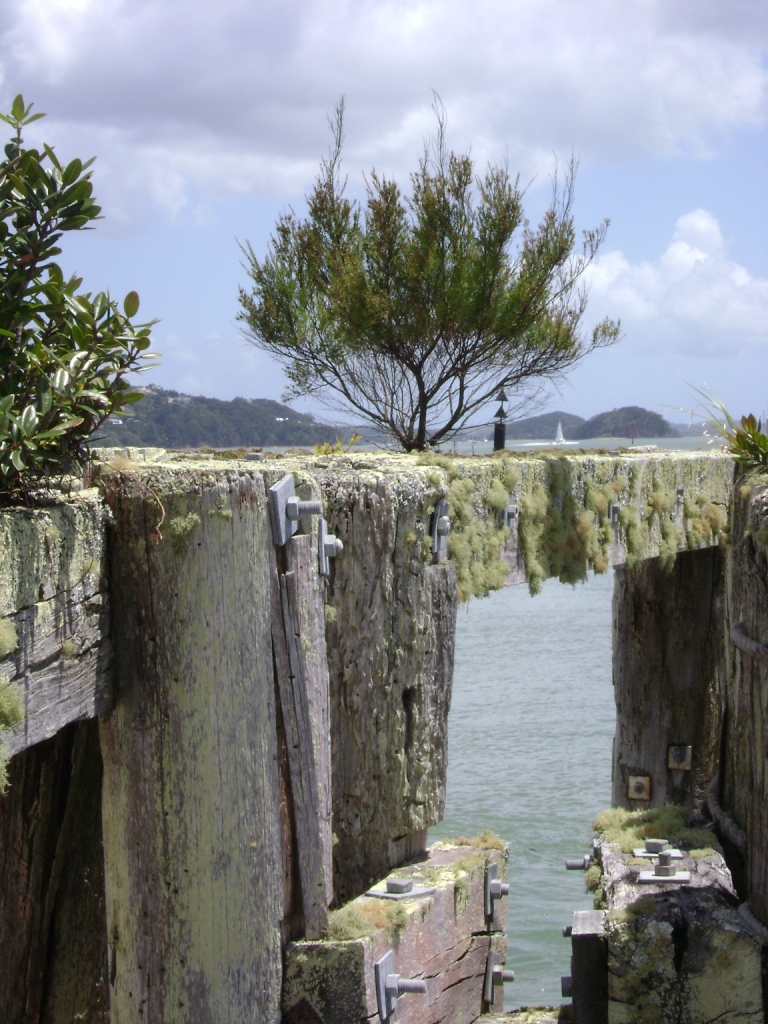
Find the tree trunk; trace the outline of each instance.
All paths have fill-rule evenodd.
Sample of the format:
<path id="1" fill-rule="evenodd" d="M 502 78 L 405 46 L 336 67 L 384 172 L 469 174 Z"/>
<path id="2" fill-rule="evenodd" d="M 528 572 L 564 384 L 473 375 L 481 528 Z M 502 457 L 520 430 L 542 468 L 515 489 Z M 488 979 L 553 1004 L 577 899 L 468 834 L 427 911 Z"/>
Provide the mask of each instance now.
<path id="1" fill-rule="evenodd" d="M 613 767 L 613 805 L 627 807 L 660 806 L 669 803 L 701 808 L 708 783 L 718 768 L 719 732 L 724 670 L 723 627 L 724 591 L 724 558 L 719 547 L 701 550 L 679 553 L 670 574 L 654 559 L 616 569 L 613 608 L 613 676 L 617 714 Z M 650 778 L 650 799 L 636 800 L 628 791 L 630 777 Z M 670 758 L 670 748 L 692 748 L 690 764 Z M 668 767 L 675 763 L 684 765 L 681 769 Z"/>

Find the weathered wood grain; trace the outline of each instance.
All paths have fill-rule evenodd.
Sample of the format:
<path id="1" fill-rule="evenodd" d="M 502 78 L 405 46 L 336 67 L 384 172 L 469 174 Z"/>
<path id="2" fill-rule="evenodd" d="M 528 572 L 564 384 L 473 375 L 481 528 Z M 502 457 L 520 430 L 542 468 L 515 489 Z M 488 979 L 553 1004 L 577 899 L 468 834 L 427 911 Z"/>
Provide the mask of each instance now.
<path id="1" fill-rule="evenodd" d="M 671 572 L 666 571 L 655 558 L 615 572 L 613 607 L 613 678 L 617 717 L 614 751 L 612 804 L 624 807 L 649 806 L 658 807 L 670 802 L 700 809 L 719 758 L 721 710 L 724 688 L 724 607 L 725 591 L 724 558 L 719 548 L 679 553 Z M 692 746 L 692 770 L 681 771 L 668 769 L 668 747 L 672 745 Z M 651 804 L 628 798 L 628 776 L 651 776 Z"/>
<path id="2" fill-rule="evenodd" d="M 392 867 L 425 848 L 427 827 L 441 820 L 444 806 L 447 757 L 447 719 L 451 696 L 457 599 L 455 566 L 451 563 L 424 567 L 418 541 L 433 489 L 421 473 L 333 472 L 317 470 L 330 528 L 343 541 L 345 551 L 332 561 L 327 600 L 332 610 L 326 630 L 331 696 L 334 856 L 334 890 L 341 903 L 357 895 Z"/>
<path id="3" fill-rule="evenodd" d="M 101 763 L 97 722 L 85 722 L 68 725 L 53 738 L 19 753 L 10 763 L 10 787 L 0 802 L 0 1020 L 15 1024 L 106 1024 L 108 1019 L 104 967 L 107 944 L 101 828 Z"/>
<path id="4" fill-rule="evenodd" d="M 17 509 L 0 511 L 0 616 L 15 629 L 18 646 L 0 661 L 0 678 L 14 682 L 23 692 L 26 719 L 2 737 L 6 751 L 11 755 L 52 736 L 70 722 L 98 715 L 112 706 L 111 669 L 105 550 L 105 509 L 97 496 L 90 495 L 38 510 Z"/>
<path id="5" fill-rule="evenodd" d="M 720 769 L 720 803 L 745 834 L 745 861 L 748 899 L 752 912 L 764 925 L 768 925 L 768 753 L 768 663 L 763 657 L 728 644 L 728 683 L 723 735 L 724 754 Z M 741 623 L 744 634 L 760 644 L 768 643 L 768 552 L 758 538 L 768 525 L 768 488 L 761 485 L 742 491 L 738 486 L 734 493 L 732 544 L 729 551 L 728 582 L 728 615 L 731 623 Z"/>
<path id="6" fill-rule="evenodd" d="M 307 938 L 320 938 L 325 932 L 333 889 L 331 805 L 331 764 L 329 690 L 324 631 L 324 597 L 317 569 L 317 539 L 308 535 L 294 536 L 276 556 L 285 563 L 285 572 L 280 572 L 275 585 L 280 591 L 273 601 L 272 643 L 276 650 L 275 661 L 291 778 L 293 820 L 295 824 L 305 930 Z"/>
<path id="7" fill-rule="evenodd" d="M 367 896 L 358 897 L 350 906 L 383 922 L 369 937 L 342 942 L 296 942 L 287 947 L 284 989 L 284 1010 L 288 1016 L 294 1007 L 306 1003 L 324 1021 L 340 1024 L 378 1023 L 373 964 L 390 950 L 394 950 L 396 972 L 405 978 L 424 979 L 427 993 L 403 995 L 397 1002 L 396 1020 L 401 1024 L 471 1024 L 485 1011 L 503 1007 L 503 986 L 495 986 L 495 1003 L 488 1007 L 483 1000 L 483 983 L 488 952 L 495 951 L 503 964 L 506 957 L 506 938 L 501 930 L 506 922 L 506 908 L 500 907 L 491 926 L 484 916 L 484 880 L 486 864 L 493 861 L 500 865 L 499 878 L 506 878 L 506 855 L 500 851 L 438 845 L 422 863 L 398 868 L 397 877 L 411 877 L 415 886 L 426 883 L 435 887 L 435 894 L 396 903 Z M 394 935 L 386 923 L 386 913 L 397 910 L 401 916 Z"/>
<path id="8" fill-rule="evenodd" d="M 599 855 L 604 874 L 601 883 L 607 905 L 605 924 L 608 964 L 608 1024 L 655 1024 L 659 1021 L 685 1021 L 691 1024 L 710 1024 L 714 1021 L 740 1021 L 763 1022 L 761 948 L 736 910 L 732 880 L 723 857 L 717 852 L 694 858 L 686 856 L 676 865 L 691 874 L 686 885 L 665 882 L 637 885 L 637 875 L 644 868 L 603 840 Z"/>
<path id="9" fill-rule="evenodd" d="M 115 519 L 111 562 L 114 606 L 116 707 L 100 720 L 104 767 L 103 808 L 111 1015 L 112 1024 L 152 1024 L 242 1022 L 273 1024 L 278 1020 L 281 979 L 282 857 L 270 612 L 270 533 L 263 480 L 244 470 L 165 473 L 161 468 L 112 479 L 106 491 Z M 163 542 L 157 543 L 158 498 L 164 505 Z"/>

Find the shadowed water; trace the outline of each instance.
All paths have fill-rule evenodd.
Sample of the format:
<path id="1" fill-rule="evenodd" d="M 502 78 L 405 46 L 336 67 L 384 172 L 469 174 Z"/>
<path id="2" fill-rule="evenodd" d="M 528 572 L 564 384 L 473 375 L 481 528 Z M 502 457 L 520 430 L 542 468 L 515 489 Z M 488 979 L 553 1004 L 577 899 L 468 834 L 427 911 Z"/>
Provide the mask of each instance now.
<path id="1" fill-rule="evenodd" d="M 591 820 L 610 803 L 611 751 L 615 717 L 611 678 L 611 605 L 613 571 L 573 587 L 549 579 L 534 599 L 525 587 L 511 587 L 459 608 L 453 700 L 449 720 L 449 760 L 445 822 L 430 831 L 430 841 L 460 834 L 471 836 L 489 826 L 510 844 L 509 948 L 508 966 L 516 971 L 516 982 L 505 985 L 505 1007 L 561 1003 L 560 976 L 569 973 L 570 941 L 561 936 L 562 925 L 570 923 L 573 909 L 590 909 L 593 899 L 585 893 L 582 872 L 565 872 L 564 858 L 581 856 L 591 847 Z"/>

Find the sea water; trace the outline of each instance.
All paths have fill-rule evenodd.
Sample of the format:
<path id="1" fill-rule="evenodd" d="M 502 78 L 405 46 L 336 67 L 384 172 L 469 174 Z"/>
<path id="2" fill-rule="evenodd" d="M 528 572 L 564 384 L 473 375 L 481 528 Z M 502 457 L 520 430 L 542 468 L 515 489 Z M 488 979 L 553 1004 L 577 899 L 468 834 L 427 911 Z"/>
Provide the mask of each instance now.
<path id="1" fill-rule="evenodd" d="M 570 940 L 562 937 L 562 926 L 571 923 L 573 910 L 592 908 L 592 897 L 584 891 L 584 873 L 564 870 L 564 859 L 582 856 L 591 849 L 591 822 L 598 812 L 611 804 L 611 749 L 615 720 L 611 670 L 611 606 L 613 570 L 573 587 L 549 579 L 532 599 L 526 586 L 509 587 L 459 608 L 453 697 L 449 720 L 447 795 L 444 821 L 430 832 L 430 841 L 458 835 L 473 836 L 485 828 L 491 828 L 510 845 L 508 913 L 508 967 L 516 972 L 516 982 L 505 984 L 505 1009 L 528 1005 L 560 1005 L 560 977 L 570 973 Z"/>

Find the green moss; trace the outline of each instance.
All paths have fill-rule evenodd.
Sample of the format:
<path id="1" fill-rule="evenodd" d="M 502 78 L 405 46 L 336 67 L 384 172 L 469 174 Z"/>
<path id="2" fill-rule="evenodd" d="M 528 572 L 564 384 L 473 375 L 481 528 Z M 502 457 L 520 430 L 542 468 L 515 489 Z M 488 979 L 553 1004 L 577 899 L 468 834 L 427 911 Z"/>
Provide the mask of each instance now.
<path id="1" fill-rule="evenodd" d="M 499 479 L 493 478 L 489 484 L 486 492 L 483 498 L 484 504 L 489 508 L 498 513 L 503 513 L 509 502 L 509 493 L 502 483 Z"/>
<path id="2" fill-rule="evenodd" d="M 686 819 L 689 813 L 685 808 L 673 805 L 660 808 L 629 811 L 622 808 L 611 808 L 600 813 L 592 824 L 595 832 L 600 833 L 609 843 L 617 845 L 621 852 L 631 854 L 634 848 L 643 847 L 646 838 L 665 838 L 673 845 L 686 849 L 710 847 L 714 836 L 707 828 L 693 828 L 686 825 Z"/>
<path id="3" fill-rule="evenodd" d="M 584 876 L 584 881 L 585 887 L 588 892 L 596 892 L 600 886 L 603 874 L 601 866 L 595 863 L 590 865 L 587 869 Z"/>
<path id="4" fill-rule="evenodd" d="M 186 515 L 181 515 L 171 518 L 168 527 L 168 531 L 174 551 L 178 554 L 182 554 L 186 551 L 189 537 L 192 532 L 201 522 L 200 516 L 194 512 L 190 512 Z"/>
<path id="5" fill-rule="evenodd" d="M 502 471 L 500 480 L 507 493 L 513 493 L 521 483 L 521 475 L 519 466 L 509 458 L 505 458 L 502 462 Z"/>
<path id="6" fill-rule="evenodd" d="M 7 681 L 0 681 L 0 734 L 11 729 L 16 725 L 23 721 L 25 713 L 24 700 L 24 693 L 20 685 Z M 10 758 L 0 743 L 0 795 L 6 791 L 8 784 L 8 763 Z"/>
<path id="7" fill-rule="evenodd" d="M 16 627 L 14 623 L 7 619 L 0 619 L 0 660 L 4 658 L 18 648 L 18 643 Z"/>
<path id="8" fill-rule="evenodd" d="M 328 623 L 332 623 L 336 621 L 337 617 L 337 610 L 333 605 L 325 604 L 325 621 Z"/>
<path id="9" fill-rule="evenodd" d="M 76 658 L 79 653 L 79 646 L 75 640 L 67 639 L 62 642 L 61 649 L 61 656 L 68 659 Z"/>
<path id="10" fill-rule="evenodd" d="M 506 851 L 507 845 L 505 841 L 498 836 L 490 829 L 485 829 L 476 836 L 469 838 L 461 836 L 448 842 L 458 846 L 468 846 L 478 849 Z"/>
<path id="11" fill-rule="evenodd" d="M 408 922 L 409 914 L 401 902 L 371 898 L 364 901 L 355 901 L 329 913 L 329 922 L 325 937 L 329 941 L 348 941 L 372 936 L 383 930 L 393 942 Z"/>

